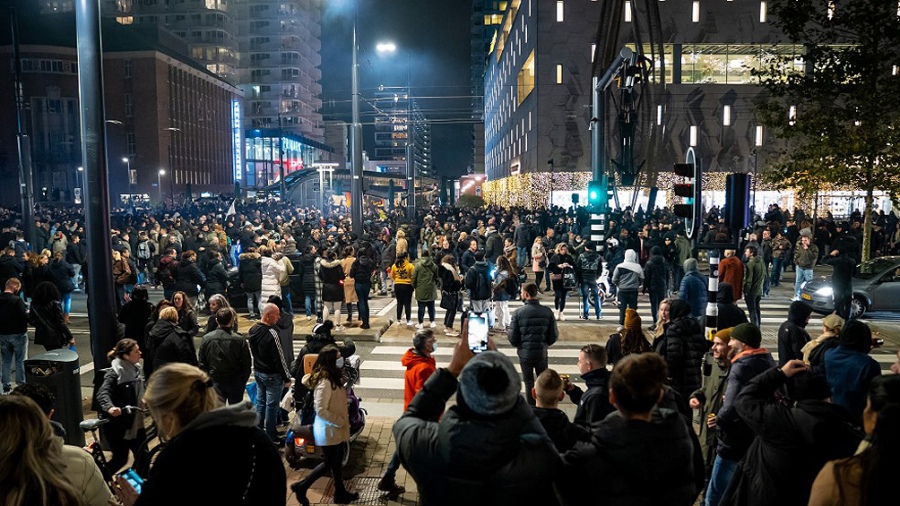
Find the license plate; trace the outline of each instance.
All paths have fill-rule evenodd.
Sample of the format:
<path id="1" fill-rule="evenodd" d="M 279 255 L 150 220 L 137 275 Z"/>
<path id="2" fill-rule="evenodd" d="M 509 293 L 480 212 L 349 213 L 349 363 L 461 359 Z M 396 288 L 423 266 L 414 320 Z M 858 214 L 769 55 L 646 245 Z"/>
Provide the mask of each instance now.
<path id="1" fill-rule="evenodd" d="M 306 450 L 308 454 L 312 454 L 315 453 L 315 446 L 313 445 L 307 445 L 306 448 Z"/>
<path id="2" fill-rule="evenodd" d="M 811 295 L 804 293 L 802 295 L 801 293 L 801 298 L 805 300 L 810 300 L 811 302 L 812 298 Z"/>

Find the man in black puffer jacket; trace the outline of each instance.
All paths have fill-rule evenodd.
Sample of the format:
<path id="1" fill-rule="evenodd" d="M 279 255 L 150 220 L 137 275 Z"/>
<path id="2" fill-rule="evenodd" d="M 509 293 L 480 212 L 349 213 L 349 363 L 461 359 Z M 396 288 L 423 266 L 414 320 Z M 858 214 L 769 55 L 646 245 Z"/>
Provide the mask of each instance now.
<path id="1" fill-rule="evenodd" d="M 583 347 L 579 352 L 578 367 L 582 378 L 588 388 L 585 392 L 579 387 L 567 380 L 564 387 L 571 401 L 578 405 L 574 418 L 574 423 L 589 428 L 594 424 L 601 421 L 616 409 L 610 403 L 608 394 L 610 373 L 606 368 L 607 362 L 607 353 L 604 347 L 597 344 L 590 344 Z"/>
<path id="2" fill-rule="evenodd" d="M 512 315 L 508 331 L 508 340 L 511 345 L 516 347 L 524 381 L 526 386 L 526 398 L 529 404 L 533 406 L 535 401 L 530 392 L 534 386 L 535 377 L 541 374 L 548 366 L 548 347 L 556 342 L 558 338 L 558 328 L 552 311 L 547 307 L 541 305 L 537 299 L 537 286 L 533 283 L 525 283 L 520 293 L 525 304 Z"/>
<path id="3" fill-rule="evenodd" d="M 692 317 L 690 304 L 680 299 L 676 299 L 671 302 L 669 312 L 671 321 L 665 326 L 665 332 L 663 338 L 659 341 L 656 351 L 665 358 L 667 364 L 671 387 L 680 395 L 681 399 L 688 399 L 692 392 L 701 387 L 701 369 L 703 356 L 708 351 L 709 345 L 703 336 L 703 331 L 696 319 Z"/>
<path id="4" fill-rule="evenodd" d="M 717 325 L 718 329 L 726 329 L 734 327 L 739 324 L 748 322 L 747 316 L 743 309 L 734 303 L 734 295 L 732 287 L 729 283 L 720 282 L 717 294 L 717 306 L 718 310 Z"/>
<path id="5" fill-rule="evenodd" d="M 649 295 L 651 310 L 651 314 L 653 321 L 652 329 L 655 330 L 657 323 L 658 309 L 661 301 L 666 297 L 668 276 L 668 266 L 662 254 L 662 249 L 658 246 L 653 246 L 650 250 L 650 257 L 643 269 L 644 276 L 643 285 L 643 291 Z"/>
<path id="6" fill-rule="evenodd" d="M 261 265 L 261 258 L 260 254 L 256 252 L 256 248 L 251 246 L 246 248 L 239 256 L 239 265 L 238 269 L 240 285 L 247 295 L 247 301 L 248 311 L 250 319 L 258 319 L 260 315 L 262 302 L 261 297 L 262 274 Z"/>

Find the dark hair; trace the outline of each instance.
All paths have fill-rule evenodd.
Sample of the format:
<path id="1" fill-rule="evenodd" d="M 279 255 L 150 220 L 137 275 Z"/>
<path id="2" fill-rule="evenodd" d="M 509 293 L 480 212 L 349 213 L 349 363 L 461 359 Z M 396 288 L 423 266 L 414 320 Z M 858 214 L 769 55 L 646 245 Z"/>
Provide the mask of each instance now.
<path id="1" fill-rule="evenodd" d="M 592 343 L 582 347 L 580 351 L 584 353 L 594 363 L 599 367 L 605 367 L 607 363 L 608 357 L 606 349 L 602 345 Z"/>
<path id="2" fill-rule="evenodd" d="M 485 257 L 485 252 L 482 250 L 477 250 L 474 255 L 477 262 L 478 261 L 483 261 Z"/>
<path id="3" fill-rule="evenodd" d="M 132 300 L 143 301 L 148 301 L 149 295 L 146 287 L 140 286 L 134 286 L 131 297 Z"/>
<path id="4" fill-rule="evenodd" d="M 325 378 L 330 382 L 333 389 L 343 386 L 342 373 L 336 366 L 336 362 L 339 350 L 336 345 L 330 344 L 323 347 L 320 351 L 312 370 L 310 381 L 314 387 Z"/>
<path id="5" fill-rule="evenodd" d="M 834 477 L 839 489 L 840 504 L 847 503 L 843 483 L 857 480 L 849 478 L 859 472 L 856 468 L 861 468 L 861 475 L 858 480 L 860 484 L 858 491 L 854 490 L 851 494 L 858 496 L 858 504 L 892 504 L 896 502 L 894 482 L 900 469 L 895 457 L 900 451 L 900 375 L 882 375 L 874 378 L 870 384 L 868 394 L 869 407 L 877 414 L 877 421 L 870 439 L 871 445 L 864 451 L 847 459 L 835 462 L 834 467 Z"/>
<path id="6" fill-rule="evenodd" d="M 351 246 L 347 246 L 343 249 L 342 253 L 345 258 L 350 257 L 354 255 L 354 248 Z"/>
<path id="7" fill-rule="evenodd" d="M 49 415 L 55 404 L 55 395 L 54 391 L 45 385 L 36 383 L 26 383 L 18 385 L 12 390 L 11 395 L 18 395 L 28 397 L 38 405 L 43 413 Z"/>
<path id="8" fill-rule="evenodd" d="M 234 319 L 235 315 L 233 309 L 225 307 L 218 310 L 215 314 L 215 320 L 218 327 L 222 329 L 230 329 L 233 327 Z"/>
<path id="9" fill-rule="evenodd" d="M 404 260 L 408 259 L 409 255 L 408 252 L 404 252 L 397 254 L 395 264 L 398 267 L 403 265 L 404 261 Z"/>
<path id="10" fill-rule="evenodd" d="M 658 402 L 668 377 L 666 362 L 661 356 L 655 353 L 644 353 L 635 355 L 628 355 L 617 363 L 610 376 L 610 390 L 614 393 L 617 407 L 623 412 L 639 414 L 648 413 Z"/>
<path id="11" fill-rule="evenodd" d="M 755 257 L 758 255 L 758 250 L 756 246 L 754 245 L 747 245 L 745 249 L 750 252 L 751 255 Z"/>
<path id="12" fill-rule="evenodd" d="M 621 337 L 621 346 L 622 356 L 650 351 L 651 347 L 645 336 L 640 328 L 627 328 L 620 333 Z"/>
<path id="13" fill-rule="evenodd" d="M 852 350 L 864 353 L 868 353 L 872 347 L 872 334 L 871 330 L 867 324 L 856 320 L 849 320 L 844 325 L 841 330 L 839 338 L 841 345 Z"/>
<path id="14" fill-rule="evenodd" d="M 111 363 L 114 358 L 122 358 L 126 355 L 130 354 L 138 344 L 136 340 L 128 338 L 124 338 L 117 342 L 113 349 L 107 353 L 107 358 Z"/>
<path id="15" fill-rule="evenodd" d="M 522 291 L 526 293 L 531 299 L 537 296 L 538 290 L 537 286 L 534 282 L 529 282 L 522 285 Z"/>
<path id="16" fill-rule="evenodd" d="M 59 290 L 54 283 L 45 281 L 38 284 L 32 292 L 32 303 L 39 306 L 45 306 L 50 304 L 55 301 L 57 302 L 61 300 L 61 296 Z"/>
<path id="17" fill-rule="evenodd" d="M 457 266 L 457 262 L 455 256 L 451 254 L 449 254 L 444 256 L 441 260 L 442 263 L 447 263 L 453 266 Z"/>

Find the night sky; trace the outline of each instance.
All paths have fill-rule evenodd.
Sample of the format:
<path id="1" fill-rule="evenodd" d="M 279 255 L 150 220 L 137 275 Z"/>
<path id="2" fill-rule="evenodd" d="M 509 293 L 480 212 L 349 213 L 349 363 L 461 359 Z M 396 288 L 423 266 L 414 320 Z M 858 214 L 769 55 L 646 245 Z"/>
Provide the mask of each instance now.
<path id="1" fill-rule="evenodd" d="M 364 101 L 373 98 L 378 86 L 405 86 L 407 79 L 407 50 L 412 70 L 410 76 L 412 92 L 427 119 L 432 121 L 433 166 L 437 173 L 450 176 L 463 174 L 472 159 L 470 79 L 470 26 L 471 2 L 467 0 L 359 0 L 360 89 L 362 98 L 359 115 L 364 126 L 364 148 L 370 156 L 374 156 L 374 136 L 372 126 L 375 110 Z M 322 113 L 327 120 L 350 121 L 352 31 L 354 0 L 326 0 L 322 29 Z M 392 55 L 381 55 L 374 50 L 377 42 L 394 42 L 398 50 Z"/>

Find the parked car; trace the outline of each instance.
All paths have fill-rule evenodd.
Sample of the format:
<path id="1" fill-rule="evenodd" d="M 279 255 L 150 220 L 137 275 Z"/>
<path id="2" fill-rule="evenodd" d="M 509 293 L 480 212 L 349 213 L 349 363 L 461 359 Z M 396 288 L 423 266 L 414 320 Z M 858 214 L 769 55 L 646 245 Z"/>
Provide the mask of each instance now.
<path id="1" fill-rule="evenodd" d="M 858 265 L 852 281 L 852 291 L 851 314 L 853 318 L 858 318 L 867 312 L 874 311 L 900 311 L 900 256 L 887 256 L 869 260 Z M 830 277 L 818 277 L 804 284 L 801 289 L 801 300 L 812 307 L 814 312 L 822 314 L 831 314 L 834 310 L 833 291 Z"/>

